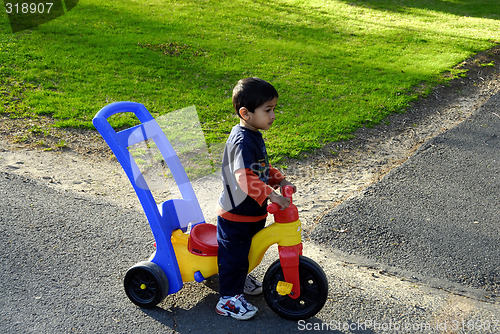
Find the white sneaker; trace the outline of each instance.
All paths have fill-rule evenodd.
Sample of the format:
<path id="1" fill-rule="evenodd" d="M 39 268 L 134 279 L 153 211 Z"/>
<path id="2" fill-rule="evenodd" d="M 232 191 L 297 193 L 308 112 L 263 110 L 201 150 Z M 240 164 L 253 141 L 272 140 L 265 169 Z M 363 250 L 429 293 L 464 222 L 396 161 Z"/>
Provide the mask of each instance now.
<path id="1" fill-rule="evenodd" d="M 258 295 L 262 293 L 262 283 L 258 281 L 251 275 L 247 275 L 244 287 L 244 293 L 248 295 Z"/>
<path id="2" fill-rule="evenodd" d="M 216 312 L 223 316 L 230 316 L 236 319 L 241 320 L 247 320 L 251 318 L 255 315 L 258 310 L 259 309 L 246 301 L 243 295 L 237 295 L 233 297 L 220 297 L 219 301 L 216 306 Z"/>

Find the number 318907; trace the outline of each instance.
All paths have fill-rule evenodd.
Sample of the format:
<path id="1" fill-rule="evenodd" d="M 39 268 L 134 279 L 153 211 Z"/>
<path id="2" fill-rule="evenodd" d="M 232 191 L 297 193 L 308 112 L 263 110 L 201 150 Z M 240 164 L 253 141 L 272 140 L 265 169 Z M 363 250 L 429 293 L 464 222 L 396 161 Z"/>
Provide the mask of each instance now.
<path id="1" fill-rule="evenodd" d="M 28 14 L 28 13 L 32 14 L 39 13 L 37 14 L 49 13 L 54 3 L 13 3 L 5 3 L 6 13 L 9 14 Z"/>

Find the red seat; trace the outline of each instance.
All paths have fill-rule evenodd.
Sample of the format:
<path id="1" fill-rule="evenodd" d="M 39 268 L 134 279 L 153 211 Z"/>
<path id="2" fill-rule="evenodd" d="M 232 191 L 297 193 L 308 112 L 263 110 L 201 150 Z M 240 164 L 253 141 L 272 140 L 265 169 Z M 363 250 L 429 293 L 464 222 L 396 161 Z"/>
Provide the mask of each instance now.
<path id="1" fill-rule="evenodd" d="M 218 247 L 217 238 L 217 226 L 207 223 L 202 223 L 194 226 L 191 230 L 190 235 L 188 241 L 188 248 L 190 252 L 197 255 L 208 256 L 217 256 Z"/>

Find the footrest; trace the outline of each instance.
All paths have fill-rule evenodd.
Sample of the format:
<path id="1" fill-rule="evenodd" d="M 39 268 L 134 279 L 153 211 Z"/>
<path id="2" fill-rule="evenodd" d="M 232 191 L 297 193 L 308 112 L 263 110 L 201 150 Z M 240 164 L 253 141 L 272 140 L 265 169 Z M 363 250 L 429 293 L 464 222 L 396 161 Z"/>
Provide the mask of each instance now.
<path id="1" fill-rule="evenodd" d="M 287 295 L 291 293 L 293 286 L 293 284 L 291 283 L 286 282 L 282 281 L 279 281 L 276 287 L 276 291 L 281 295 Z"/>

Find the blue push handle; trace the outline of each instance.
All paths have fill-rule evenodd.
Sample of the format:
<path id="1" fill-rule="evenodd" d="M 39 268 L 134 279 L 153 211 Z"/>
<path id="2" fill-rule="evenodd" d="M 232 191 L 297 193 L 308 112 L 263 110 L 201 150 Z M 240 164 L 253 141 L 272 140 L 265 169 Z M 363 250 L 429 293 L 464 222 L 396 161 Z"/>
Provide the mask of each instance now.
<path id="1" fill-rule="evenodd" d="M 170 239 L 172 230 L 179 228 L 185 228 L 190 222 L 194 224 L 204 222 L 203 214 L 191 185 L 178 157 L 169 142 L 152 116 L 143 104 L 133 102 L 124 101 L 110 104 L 101 109 L 94 117 L 93 124 L 108 144 L 122 166 L 132 184 L 143 207 L 157 244 L 157 249 L 152 260 L 162 268 L 169 280 L 169 294 L 176 292 L 182 287 L 182 280 L 175 254 Z M 127 147 L 133 144 L 150 138 L 153 138 L 172 173 L 183 198 L 170 200 L 157 205 L 148 187 L 138 184 L 143 182 L 142 174 L 128 151 Z M 108 118 L 118 113 L 125 113 L 130 111 L 138 118 L 141 124 L 117 133 L 108 122 Z"/>
<path id="2" fill-rule="evenodd" d="M 107 119 L 115 114 L 120 113 L 130 112 L 134 113 L 141 123 L 144 123 L 154 119 L 145 107 L 145 106 L 139 103 L 135 102 L 121 101 L 123 102 L 115 102 L 108 105 L 103 108 L 95 115 L 94 119 L 98 118 L 101 119 Z"/>

